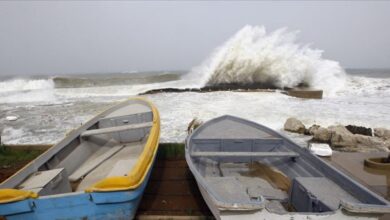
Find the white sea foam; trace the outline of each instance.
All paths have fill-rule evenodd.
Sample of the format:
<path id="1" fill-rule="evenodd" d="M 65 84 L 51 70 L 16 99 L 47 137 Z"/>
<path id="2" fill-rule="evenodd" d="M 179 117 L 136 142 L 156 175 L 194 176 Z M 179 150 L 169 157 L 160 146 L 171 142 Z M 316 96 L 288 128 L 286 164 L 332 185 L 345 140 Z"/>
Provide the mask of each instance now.
<path id="1" fill-rule="evenodd" d="M 191 78 L 200 78 L 199 86 L 211 85 L 229 83 L 239 83 L 243 84 L 262 83 L 270 83 L 274 86 L 281 88 L 288 87 L 295 87 L 303 83 L 308 85 L 314 88 L 323 89 L 326 94 L 333 94 L 344 86 L 345 72 L 340 66 L 338 62 L 329 60 L 323 59 L 321 50 L 313 49 L 308 46 L 302 46 L 296 43 L 297 32 L 288 32 L 285 28 L 277 30 L 268 34 L 265 27 L 253 26 L 248 25 L 243 28 L 221 46 L 215 50 L 208 60 L 207 60 L 200 66 L 193 69 L 188 77 Z"/>
<path id="2" fill-rule="evenodd" d="M 271 128 L 278 130 L 282 129 L 287 118 L 291 117 L 295 117 L 303 121 L 306 126 L 310 126 L 314 124 L 318 124 L 324 127 L 337 124 L 346 125 L 350 124 L 374 128 L 379 127 L 390 128 L 390 117 L 387 116 L 390 111 L 390 97 L 364 96 L 357 95 L 332 97 L 320 100 L 310 100 L 291 97 L 279 93 L 255 92 L 213 92 L 211 93 L 170 93 L 149 95 L 148 98 L 152 100 L 159 109 L 162 122 L 161 137 L 161 142 L 180 142 L 184 141 L 187 134 L 186 129 L 191 120 L 196 117 L 204 121 L 226 114 L 242 117 L 265 125 Z"/>
<path id="3" fill-rule="evenodd" d="M 42 89 L 40 90 L 20 91 L 4 93 L 0 95 L 0 103 L 34 103 L 38 102 L 43 103 L 55 103 L 65 101 L 67 100 L 57 100 L 56 96 L 53 89 Z"/>
<path id="4" fill-rule="evenodd" d="M 352 76 L 348 75 L 346 82 L 346 86 L 343 89 L 339 90 L 338 95 L 343 96 L 355 95 L 364 96 L 388 97 L 390 97 L 390 78 L 374 78 L 359 76 Z M 369 73 L 366 74 L 369 75 Z"/>
<path id="5" fill-rule="evenodd" d="M 11 127 L 7 127 L 2 130 L 1 135 L 2 139 L 2 143 L 11 144 L 19 144 L 23 142 L 22 139 L 22 138 L 31 136 L 32 132 L 31 132 L 24 128 L 20 128 L 16 129 Z"/>
<path id="6" fill-rule="evenodd" d="M 50 79 L 11 79 L 13 80 L 9 80 L 0 82 L 0 93 L 7 92 L 18 91 L 35 90 L 48 89 L 52 89 L 56 86 L 54 86 L 54 82 Z"/>

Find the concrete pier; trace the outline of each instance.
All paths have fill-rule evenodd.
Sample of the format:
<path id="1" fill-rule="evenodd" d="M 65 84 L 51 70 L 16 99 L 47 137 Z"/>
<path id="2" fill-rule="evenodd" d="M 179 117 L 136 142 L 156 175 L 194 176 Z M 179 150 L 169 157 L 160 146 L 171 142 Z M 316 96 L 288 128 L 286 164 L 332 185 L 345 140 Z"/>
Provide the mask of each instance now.
<path id="1" fill-rule="evenodd" d="M 323 94 L 323 90 L 319 90 L 303 89 L 291 89 L 286 92 L 287 95 L 300 98 L 311 99 L 322 99 Z"/>

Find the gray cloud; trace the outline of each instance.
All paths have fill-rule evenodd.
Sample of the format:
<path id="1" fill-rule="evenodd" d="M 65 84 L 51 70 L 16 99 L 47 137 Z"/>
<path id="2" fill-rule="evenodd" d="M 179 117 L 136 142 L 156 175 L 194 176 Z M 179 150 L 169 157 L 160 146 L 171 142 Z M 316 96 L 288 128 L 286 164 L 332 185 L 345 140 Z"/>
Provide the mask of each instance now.
<path id="1" fill-rule="evenodd" d="M 79 1 L 73 2 L 47 1 L 35 1 L 31 2 L 0 2 L 0 75 L 19 74 L 46 74 L 100 72 L 122 72 L 136 70 L 157 70 L 188 69 L 201 63 L 213 50 L 246 24 L 266 26 L 269 31 L 282 27 L 301 31 L 299 41 L 303 43 L 311 43 L 312 47 L 323 49 L 325 58 L 339 61 L 343 67 L 364 68 L 390 68 L 390 30 L 390 2 L 370 1 L 347 2 L 335 1 L 313 2 L 306 1 L 264 2 L 105 2 Z"/>

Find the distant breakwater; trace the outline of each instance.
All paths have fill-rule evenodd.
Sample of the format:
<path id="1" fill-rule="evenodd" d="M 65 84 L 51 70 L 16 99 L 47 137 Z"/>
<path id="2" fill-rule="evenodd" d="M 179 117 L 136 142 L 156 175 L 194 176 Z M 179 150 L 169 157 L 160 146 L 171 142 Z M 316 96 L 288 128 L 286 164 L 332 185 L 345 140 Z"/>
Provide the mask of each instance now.
<path id="1" fill-rule="evenodd" d="M 137 95 L 144 95 L 164 93 L 173 93 L 194 92 L 202 93 L 211 92 L 223 91 L 246 92 L 276 92 L 279 88 L 256 84 L 247 85 L 233 84 L 221 84 L 216 86 L 207 86 L 200 88 L 164 88 L 149 90 L 145 92 L 140 93 Z M 323 95 L 323 91 L 321 90 L 310 89 L 304 85 L 296 88 L 287 88 L 279 89 L 283 92 L 280 93 L 287 95 L 299 98 L 312 99 L 322 99 Z"/>
<path id="2" fill-rule="evenodd" d="M 203 93 L 207 92 L 226 91 L 247 92 L 275 92 L 278 88 L 274 87 L 276 86 L 261 84 L 248 84 L 244 85 L 240 84 L 221 84 L 217 85 L 207 86 L 200 88 L 162 88 L 149 90 L 141 93 L 139 95 L 155 94 L 162 93 L 171 93 L 192 92 L 196 92 Z"/>
<path id="3" fill-rule="evenodd" d="M 208 92 L 225 91 L 245 92 L 274 92 L 277 90 L 273 89 L 223 89 L 209 88 L 205 87 L 203 88 L 185 88 L 181 89 L 177 88 L 165 88 L 149 90 L 145 92 L 140 93 L 137 95 L 147 95 L 151 94 L 168 93 L 173 93 L 192 92 L 204 93 Z"/>

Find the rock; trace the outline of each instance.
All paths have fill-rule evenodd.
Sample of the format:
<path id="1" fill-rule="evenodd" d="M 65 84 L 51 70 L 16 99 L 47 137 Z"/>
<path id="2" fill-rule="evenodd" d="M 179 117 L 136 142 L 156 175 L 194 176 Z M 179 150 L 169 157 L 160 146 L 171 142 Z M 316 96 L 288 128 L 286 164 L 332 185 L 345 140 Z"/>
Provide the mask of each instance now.
<path id="1" fill-rule="evenodd" d="M 313 125 L 305 131 L 305 134 L 310 135 L 314 135 L 314 133 L 321 127 L 318 125 L 314 125 L 316 124 Z"/>
<path id="2" fill-rule="evenodd" d="M 390 130 L 385 128 L 374 128 L 374 136 L 382 138 L 388 140 L 386 139 L 390 139 Z"/>
<path id="3" fill-rule="evenodd" d="M 358 148 L 359 147 L 374 148 L 384 151 L 382 150 L 387 151 L 388 149 L 384 141 L 381 139 L 377 137 L 372 137 L 358 134 L 354 135 L 354 136 L 356 140 Z"/>
<path id="4" fill-rule="evenodd" d="M 287 119 L 284 125 L 284 130 L 296 133 L 299 133 L 304 134 L 306 129 L 304 124 L 302 122 L 295 118 L 292 117 Z"/>
<path id="5" fill-rule="evenodd" d="M 322 127 L 318 127 L 320 128 L 310 130 L 313 132 L 313 141 L 321 142 L 326 143 L 330 143 L 331 136 L 331 132 L 327 129 Z"/>
<path id="6" fill-rule="evenodd" d="M 371 136 L 373 131 L 372 129 L 363 127 L 348 125 L 350 126 L 343 126 L 339 125 L 335 126 L 330 126 L 327 128 L 320 127 L 319 125 L 314 125 L 307 129 L 305 133 L 313 135 L 312 142 L 328 143 L 331 147 L 335 148 L 339 151 L 356 152 L 374 152 L 383 151 L 390 152 L 390 130 L 383 128 L 378 128 L 374 129 L 375 136 Z"/>
<path id="7" fill-rule="evenodd" d="M 194 130 L 202 124 L 203 122 L 197 118 L 194 118 L 189 124 L 187 128 L 188 135 L 189 133 L 190 135 L 193 131 Z"/>
<path id="8" fill-rule="evenodd" d="M 390 140 L 385 140 L 384 142 L 384 146 L 388 149 L 390 150 Z"/>
<path id="9" fill-rule="evenodd" d="M 356 147 L 357 142 L 356 139 L 352 133 L 343 126 L 339 125 L 337 126 L 332 126 L 328 127 L 328 131 L 329 130 L 331 134 L 330 143 L 332 147 L 339 147 L 337 148 L 344 147 Z"/>
<path id="10" fill-rule="evenodd" d="M 344 127 L 351 132 L 353 134 L 357 134 L 369 136 L 372 136 L 372 130 L 371 128 L 367 128 L 362 126 L 348 125 Z"/>

